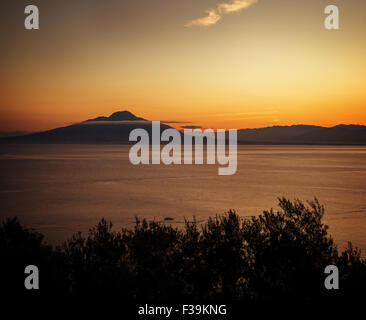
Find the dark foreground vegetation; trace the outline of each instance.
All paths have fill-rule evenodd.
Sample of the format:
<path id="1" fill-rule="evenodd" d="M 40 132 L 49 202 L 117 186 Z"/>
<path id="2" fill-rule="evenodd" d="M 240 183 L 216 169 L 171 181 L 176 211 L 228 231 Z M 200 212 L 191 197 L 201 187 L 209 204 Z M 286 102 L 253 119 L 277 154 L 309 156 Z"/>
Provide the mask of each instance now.
<path id="1" fill-rule="evenodd" d="M 85 237 L 79 232 L 57 249 L 45 244 L 41 234 L 23 227 L 16 218 L 4 220 L 0 228 L 0 250 L 2 289 L 10 295 L 24 296 L 35 295 L 43 296 L 94 297 L 117 297 L 123 301 L 242 301 L 252 302 L 297 301 L 308 303 L 338 299 L 353 299 L 362 297 L 366 288 L 366 262 L 360 258 L 360 252 L 350 245 L 344 252 L 338 252 L 322 221 L 324 210 L 317 200 L 304 204 L 298 200 L 292 202 L 282 197 L 279 202 L 280 211 L 265 211 L 261 216 L 243 220 L 233 211 L 209 220 L 203 225 L 186 221 L 185 228 L 179 229 L 166 225 L 137 219 L 133 230 L 124 229 L 118 232 L 112 230 L 112 224 L 102 219 Z M 40 273 L 40 290 L 24 290 L 24 267 L 31 264 L 38 266 Z M 331 264 L 338 266 L 340 278 L 340 290 L 329 290 L 324 289 L 324 268 Z"/>

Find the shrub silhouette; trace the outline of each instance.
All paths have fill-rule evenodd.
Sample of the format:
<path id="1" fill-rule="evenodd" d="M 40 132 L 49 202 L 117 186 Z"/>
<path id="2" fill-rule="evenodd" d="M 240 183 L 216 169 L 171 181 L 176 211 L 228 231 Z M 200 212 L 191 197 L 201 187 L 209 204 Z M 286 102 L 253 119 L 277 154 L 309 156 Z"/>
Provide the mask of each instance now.
<path id="1" fill-rule="evenodd" d="M 327 227 L 321 221 L 324 214 L 324 209 L 316 199 L 306 206 L 298 200 L 292 202 L 282 197 L 279 201 L 280 212 L 266 211 L 259 217 L 254 217 L 249 221 L 245 221 L 243 228 L 244 237 L 249 249 L 250 273 L 248 279 L 248 288 L 257 298 L 264 299 L 281 299 L 285 296 L 293 298 L 297 296 L 304 298 L 314 296 L 323 289 L 324 275 L 321 271 L 328 265 L 337 263 L 337 250 L 331 237 L 327 237 Z"/>
<path id="2" fill-rule="evenodd" d="M 114 231 L 111 223 L 103 219 L 84 237 L 80 232 L 55 249 L 45 244 L 42 235 L 34 231 L 23 228 L 16 218 L 5 220 L 0 228 L 0 254 L 4 274 L 10 274 L 6 285 L 14 291 L 20 290 L 23 295 L 24 267 L 30 264 L 39 266 L 42 277 L 40 292 L 72 297 L 118 297 L 127 301 L 203 301 L 223 300 L 260 302 L 289 301 L 316 302 L 320 299 L 353 299 L 361 295 L 366 285 L 366 261 L 361 259 L 360 251 L 350 245 L 340 255 L 322 220 L 325 211 L 316 199 L 305 204 L 298 200 L 292 201 L 282 198 L 278 200 L 280 211 L 264 211 L 262 215 L 243 220 L 233 209 L 224 215 L 211 218 L 201 225 L 194 221 L 186 221 L 184 227 L 179 229 L 165 224 L 136 219 L 135 228 Z M 340 285 L 342 290 L 330 292 L 324 289 L 324 267 L 331 264 L 338 265 L 340 272 Z"/>

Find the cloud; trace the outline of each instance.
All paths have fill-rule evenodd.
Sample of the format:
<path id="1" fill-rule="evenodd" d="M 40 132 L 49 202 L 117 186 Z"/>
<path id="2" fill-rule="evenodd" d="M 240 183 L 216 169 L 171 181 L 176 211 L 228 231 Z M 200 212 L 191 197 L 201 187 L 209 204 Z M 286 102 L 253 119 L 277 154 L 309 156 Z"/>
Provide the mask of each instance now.
<path id="1" fill-rule="evenodd" d="M 218 14 L 216 9 L 211 9 L 207 11 L 207 16 L 193 20 L 189 22 L 185 25 L 186 27 L 195 26 L 209 26 L 217 23 L 221 18 L 220 14 Z"/>
<path id="2" fill-rule="evenodd" d="M 206 11 L 207 15 L 201 18 L 196 19 L 192 20 L 185 24 L 186 27 L 197 26 L 210 26 L 215 24 L 221 19 L 223 15 L 228 14 L 246 9 L 259 1 L 257 0 L 231 0 L 231 2 L 225 2 L 221 3 L 216 7 Z"/>
<path id="3" fill-rule="evenodd" d="M 221 14 L 225 14 L 239 11 L 248 8 L 254 4 L 257 3 L 258 0 L 234 0 L 230 3 L 222 3 L 218 6 L 218 10 Z"/>
<path id="4" fill-rule="evenodd" d="M 202 126 L 188 125 L 184 126 L 181 126 L 181 128 L 186 129 L 202 129 Z"/>
<path id="5" fill-rule="evenodd" d="M 121 125 L 140 124 L 150 124 L 151 122 L 152 121 L 144 120 L 115 120 L 117 121 L 111 120 L 96 120 L 98 121 L 91 120 L 87 120 L 89 121 L 86 121 L 78 123 L 74 123 L 74 125 L 106 125 L 104 124 L 111 125 Z"/>
<path id="6" fill-rule="evenodd" d="M 192 123 L 187 121 L 182 121 L 166 120 L 167 121 L 163 120 L 158 120 L 162 123 L 177 124 L 185 124 Z"/>

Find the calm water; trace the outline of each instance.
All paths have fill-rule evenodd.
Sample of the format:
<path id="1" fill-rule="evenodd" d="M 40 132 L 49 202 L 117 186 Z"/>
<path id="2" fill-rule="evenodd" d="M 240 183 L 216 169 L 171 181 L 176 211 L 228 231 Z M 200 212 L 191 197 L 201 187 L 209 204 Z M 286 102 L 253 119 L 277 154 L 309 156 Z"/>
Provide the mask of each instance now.
<path id="1" fill-rule="evenodd" d="M 196 216 L 199 222 L 218 213 L 222 213 L 231 208 L 236 209 L 241 216 L 250 216 L 260 214 L 262 210 L 277 206 L 277 197 L 284 196 L 306 200 L 316 196 L 326 208 L 325 222 L 330 226 L 330 232 L 341 247 L 349 240 L 362 249 L 365 257 L 366 248 L 366 147 L 262 146 L 240 146 L 238 151 L 238 172 L 232 176 L 217 176 L 217 166 L 197 166 L 193 165 L 169 166 L 162 165 L 132 166 L 128 159 L 128 146 L 74 145 L 0 145 L 0 217 L 18 216 L 22 223 L 44 233 L 48 242 L 58 243 L 77 231 L 85 231 L 103 217 L 112 220 L 116 227 L 133 225 L 134 215 L 162 221 L 166 217 L 172 217 L 174 224 L 181 225 L 185 218 Z"/>

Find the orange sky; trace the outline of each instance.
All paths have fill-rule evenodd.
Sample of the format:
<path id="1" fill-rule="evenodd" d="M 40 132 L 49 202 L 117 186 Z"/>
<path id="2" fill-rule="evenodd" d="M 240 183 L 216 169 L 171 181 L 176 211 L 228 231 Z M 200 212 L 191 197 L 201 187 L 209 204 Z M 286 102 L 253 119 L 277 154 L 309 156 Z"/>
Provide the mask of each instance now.
<path id="1" fill-rule="evenodd" d="M 127 109 L 137 115 L 152 120 L 181 121 L 200 126 L 216 128 L 241 128 L 304 123 L 330 126 L 342 123 L 366 124 L 366 2 L 358 0 L 331 1 L 340 8 L 340 31 L 326 31 L 323 24 L 325 16 L 323 12 L 329 1 L 313 0 L 262 0 L 236 12 L 224 13 L 222 4 L 233 3 L 233 0 L 108 0 L 76 0 L 69 4 L 65 1 L 31 1 L 40 8 L 40 31 L 26 31 L 23 26 L 25 1 L 5 1 L 1 12 L 0 93 L 0 131 L 26 130 L 31 131 L 48 129 Z M 195 25 L 192 21 L 205 16 L 205 12 L 211 9 L 220 14 L 220 20 L 208 26 Z"/>

